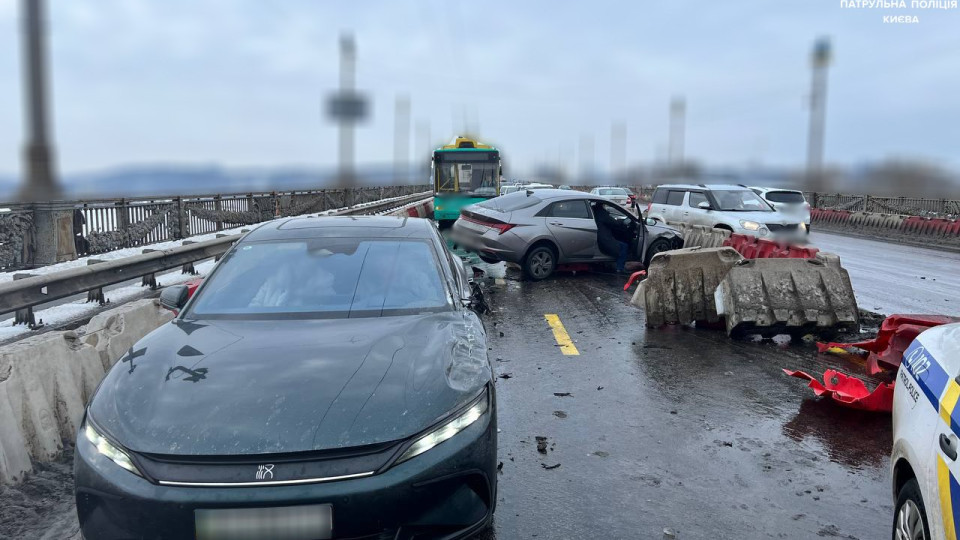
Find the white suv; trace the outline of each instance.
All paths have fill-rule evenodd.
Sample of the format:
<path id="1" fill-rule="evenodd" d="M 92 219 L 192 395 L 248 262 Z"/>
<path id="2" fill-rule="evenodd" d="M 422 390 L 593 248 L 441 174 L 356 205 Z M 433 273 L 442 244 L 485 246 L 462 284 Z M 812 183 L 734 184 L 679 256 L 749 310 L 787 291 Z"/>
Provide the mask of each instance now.
<path id="1" fill-rule="evenodd" d="M 809 233 L 811 220 L 810 211 L 810 205 L 806 200 L 802 191 L 763 187 L 751 187 L 750 189 L 759 195 L 779 212 L 795 217 L 801 221 L 804 225 L 807 233 Z"/>
<path id="2" fill-rule="evenodd" d="M 960 426 L 960 408 L 957 403 L 960 396 L 960 323 L 934 327 L 921 333 L 904 353 L 895 384 L 893 410 L 893 446 L 891 458 L 893 497 L 895 501 L 893 535 L 896 540 L 938 540 L 960 538 L 960 463 L 958 457 Z"/>
<path id="3" fill-rule="evenodd" d="M 792 238 L 801 235 L 805 230 L 799 218 L 778 212 L 768 203 L 748 187 L 740 185 L 669 184 L 657 186 L 645 217 L 655 218 L 668 223 L 683 223 L 725 229 L 736 233 L 768 238 L 776 236 Z"/>

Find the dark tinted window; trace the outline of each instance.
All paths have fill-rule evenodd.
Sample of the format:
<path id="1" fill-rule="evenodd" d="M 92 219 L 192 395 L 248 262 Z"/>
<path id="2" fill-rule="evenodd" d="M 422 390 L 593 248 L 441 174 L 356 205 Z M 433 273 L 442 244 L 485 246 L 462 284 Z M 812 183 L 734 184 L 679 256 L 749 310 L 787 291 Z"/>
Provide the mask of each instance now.
<path id="1" fill-rule="evenodd" d="M 240 245 L 232 251 L 211 276 L 190 308 L 188 317 L 255 318 L 262 316 L 332 317 L 371 316 L 448 309 L 446 293 L 433 249 L 428 242 L 416 240 L 377 240 L 350 238 L 316 238 Z"/>
<path id="2" fill-rule="evenodd" d="M 789 203 L 793 204 L 806 202 L 802 193 L 798 192 L 784 191 L 769 191 L 765 196 L 767 200 L 778 203 Z"/>
<path id="3" fill-rule="evenodd" d="M 677 191 L 671 190 L 668 194 L 666 204 L 670 205 L 677 206 L 681 205 L 684 197 L 685 191 Z"/>
<path id="4" fill-rule="evenodd" d="M 659 188 L 655 190 L 652 199 L 652 203 L 657 204 L 666 204 L 667 200 L 667 190 L 665 189 Z"/>
<path id="5" fill-rule="evenodd" d="M 592 219 L 584 200 L 570 200 L 553 203 L 548 210 L 547 216 L 552 217 L 580 218 L 585 219 Z"/>
<path id="6" fill-rule="evenodd" d="M 690 192 L 690 195 L 688 205 L 696 208 L 702 202 L 708 202 L 707 198 L 703 193 L 697 192 Z"/>

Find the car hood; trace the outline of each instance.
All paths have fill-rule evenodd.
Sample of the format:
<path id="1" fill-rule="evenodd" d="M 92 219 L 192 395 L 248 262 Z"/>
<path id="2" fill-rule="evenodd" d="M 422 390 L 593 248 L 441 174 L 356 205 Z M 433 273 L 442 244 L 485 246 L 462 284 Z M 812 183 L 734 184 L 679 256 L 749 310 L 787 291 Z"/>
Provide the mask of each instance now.
<path id="1" fill-rule="evenodd" d="M 219 455 L 262 454 L 345 448 L 398 440 L 412 436 L 474 397 L 492 378 L 483 327 L 473 312 L 453 312 L 391 317 L 314 320 L 232 321 L 178 321 L 166 324 L 137 343 L 107 374 L 88 409 L 95 423 L 127 448 L 139 452 L 174 455 Z"/>
<path id="2" fill-rule="evenodd" d="M 752 221 L 764 224 L 792 224 L 797 223 L 796 218 L 781 212 L 775 211 L 766 212 L 762 211 L 745 211 L 741 212 L 727 211 L 723 212 L 728 216 L 733 217 L 739 220 Z"/>

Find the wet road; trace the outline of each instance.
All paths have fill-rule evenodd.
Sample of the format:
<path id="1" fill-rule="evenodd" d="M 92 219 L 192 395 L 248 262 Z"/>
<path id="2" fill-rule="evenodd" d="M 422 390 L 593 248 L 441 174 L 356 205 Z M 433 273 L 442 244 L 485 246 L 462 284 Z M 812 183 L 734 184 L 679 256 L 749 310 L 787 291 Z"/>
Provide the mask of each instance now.
<path id="1" fill-rule="evenodd" d="M 861 308 L 885 314 L 900 313 L 924 313 L 950 315 L 960 315 L 960 298 L 957 293 L 960 289 L 960 253 L 951 252 L 828 233 L 813 231 L 810 236 L 810 242 L 821 250 L 840 254 L 842 264 L 849 274 Z"/>
<path id="2" fill-rule="evenodd" d="M 682 327 L 646 330 L 642 311 L 630 305 L 619 276 L 583 273 L 539 283 L 497 280 L 487 288 L 493 312 L 487 319 L 490 353 L 498 373 L 512 375 L 498 380 L 502 472 L 495 528 L 496 538 L 662 538 L 665 527 L 674 530 L 681 539 L 845 537 L 867 539 L 888 537 L 892 513 L 886 470 L 891 439 L 889 416 L 851 412 L 815 399 L 802 382 L 783 375 L 781 367 L 821 372 L 828 365 L 844 366 L 838 358 L 818 357 L 812 345 L 732 342 L 723 333 Z M 557 314 L 580 354 L 565 357 L 543 315 Z M 536 436 L 549 438 L 546 456 L 537 452 Z"/>

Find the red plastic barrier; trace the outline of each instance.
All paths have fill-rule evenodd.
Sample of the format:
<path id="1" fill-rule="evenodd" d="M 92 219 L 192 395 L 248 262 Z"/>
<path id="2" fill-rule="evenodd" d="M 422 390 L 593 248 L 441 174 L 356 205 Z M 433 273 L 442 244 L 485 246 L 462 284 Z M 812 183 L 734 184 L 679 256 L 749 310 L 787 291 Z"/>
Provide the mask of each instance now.
<path id="1" fill-rule="evenodd" d="M 188 289 L 188 298 L 192 297 L 195 292 L 199 286 L 203 281 L 204 278 L 195 278 L 185 283 Z"/>
<path id="2" fill-rule="evenodd" d="M 960 220 L 953 220 L 946 230 L 944 235 L 951 236 L 956 236 L 960 235 Z"/>
<path id="3" fill-rule="evenodd" d="M 892 412 L 894 389 L 893 383 L 883 383 L 879 385 L 872 391 L 868 390 L 864 382 L 857 378 L 831 369 L 824 371 L 823 382 L 804 372 L 782 369 L 786 374 L 791 376 L 809 381 L 809 386 L 817 396 L 827 396 L 839 404 L 848 407 L 865 411 L 882 412 Z"/>
<path id="4" fill-rule="evenodd" d="M 896 314 L 887 317 L 883 322 L 875 339 L 861 342 L 849 343 L 817 343 L 819 352 L 823 352 L 832 347 L 845 348 L 858 348 L 869 352 L 867 359 L 867 369 L 870 374 L 877 374 L 887 370 L 894 371 L 899 367 L 903 353 L 913 340 L 922 332 L 932 327 L 956 322 L 960 322 L 960 317 L 955 317 L 936 315 Z"/>
<path id="5" fill-rule="evenodd" d="M 921 217 L 915 216 L 911 216 L 906 218 L 903 222 L 901 226 L 901 230 L 906 233 L 913 233 L 918 232 L 920 228 L 925 220 L 926 219 Z"/>
<path id="6" fill-rule="evenodd" d="M 812 247 L 805 247 L 788 244 L 741 234 L 731 234 L 722 245 L 732 247 L 745 258 L 749 259 L 764 258 L 815 258 L 820 249 Z"/>

